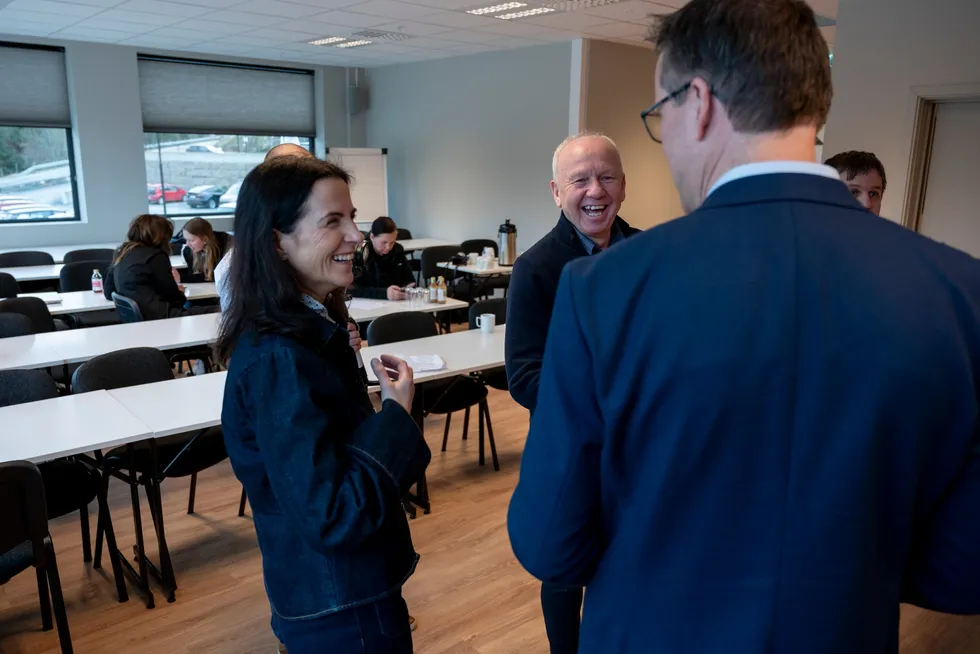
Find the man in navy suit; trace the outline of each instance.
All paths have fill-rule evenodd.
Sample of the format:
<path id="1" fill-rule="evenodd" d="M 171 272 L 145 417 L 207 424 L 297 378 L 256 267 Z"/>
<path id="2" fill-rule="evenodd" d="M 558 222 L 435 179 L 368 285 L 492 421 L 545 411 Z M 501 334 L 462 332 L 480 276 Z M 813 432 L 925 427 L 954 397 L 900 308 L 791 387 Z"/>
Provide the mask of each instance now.
<path id="1" fill-rule="evenodd" d="M 836 170 L 814 163 L 815 134 L 826 118 L 832 95 L 828 52 L 810 8 L 801 0 L 693 0 L 659 24 L 656 104 L 645 112 L 652 138 L 662 143 L 688 215 L 636 236 L 605 253 L 568 263 L 560 281 L 541 374 L 538 399 L 507 521 L 513 548 L 523 566 L 543 581 L 586 586 L 580 653 L 870 654 L 898 652 L 899 602 L 957 613 L 980 613 L 980 449 L 978 445 L 980 358 L 980 262 L 865 211 L 840 181 Z"/>

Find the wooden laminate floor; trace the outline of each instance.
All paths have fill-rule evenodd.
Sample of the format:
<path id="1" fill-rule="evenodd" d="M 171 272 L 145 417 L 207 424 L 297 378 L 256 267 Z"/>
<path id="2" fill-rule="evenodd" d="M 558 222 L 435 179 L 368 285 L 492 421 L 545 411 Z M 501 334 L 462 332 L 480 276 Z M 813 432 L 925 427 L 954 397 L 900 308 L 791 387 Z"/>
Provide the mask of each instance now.
<path id="1" fill-rule="evenodd" d="M 443 420 L 434 416 L 427 423 L 426 435 L 434 454 L 428 475 L 434 511 L 411 522 L 415 544 L 423 560 L 404 591 L 411 611 L 420 623 L 414 639 L 418 654 L 535 654 L 548 652 L 538 602 L 538 585 L 517 563 L 510 549 L 505 526 L 506 508 L 516 480 L 528 420 L 527 414 L 505 394 L 491 390 L 490 402 L 502 471 L 477 466 L 477 439 L 473 423 L 469 441 L 460 441 L 462 416 L 455 417 L 447 453 L 440 453 Z M 167 604 L 158 591 L 156 608 L 148 611 L 136 594 L 126 604 L 117 604 L 109 568 L 97 571 L 82 563 L 77 516 L 53 520 L 51 529 L 57 552 L 75 650 L 79 653 L 166 654 L 201 652 L 220 654 L 274 653 L 276 641 L 269 628 L 269 614 L 251 518 L 236 516 L 240 487 L 227 462 L 200 475 L 195 515 L 186 515 L 188 480 L 169 480 L 163 485 L 168 539 L 178 580 L 177 603 Z M 59 651 L 56 632 L 41 632 L 34 575 L 27 571 L 0 588 L 0 654 L 53 654 Z M 903 606 L 902 654 L 980 654 L 980 618 L 943 616 Z M 110 503 L 120 548 L 129 552 L 134 539 L 127 487 L 113 480 Z M 148 511 L 144 504 L 146 535 L 152 537 Z"/>

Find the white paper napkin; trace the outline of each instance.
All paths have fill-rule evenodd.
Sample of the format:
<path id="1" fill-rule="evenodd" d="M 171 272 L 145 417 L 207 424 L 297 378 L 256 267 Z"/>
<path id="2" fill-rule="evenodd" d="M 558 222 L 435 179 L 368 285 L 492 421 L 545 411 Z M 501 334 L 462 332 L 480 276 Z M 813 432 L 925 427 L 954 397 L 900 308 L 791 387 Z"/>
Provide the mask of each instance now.
<path id="1" fill-rule="evenodd" d="M 438 355 L 433 354 L 429 355 L 424 355 L 406 356 L 398 354 L 393 354 L 399 358 L 405 360 L 408 365 L 412 368 L 414 372 L 428 372 L 441 370 L 446 367 L 445 361 Z"/>

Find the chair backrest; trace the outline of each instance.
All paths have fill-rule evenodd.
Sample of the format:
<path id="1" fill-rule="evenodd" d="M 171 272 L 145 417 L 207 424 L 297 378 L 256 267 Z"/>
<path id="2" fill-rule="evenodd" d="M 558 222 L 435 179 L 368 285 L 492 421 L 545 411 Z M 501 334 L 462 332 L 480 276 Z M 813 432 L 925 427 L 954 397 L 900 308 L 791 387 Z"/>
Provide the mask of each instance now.
<path id="1" fill-rule="evenodd" d="M 49 253 L 37 251 L 20 251 L 16 252 L 8 252 L 0 254 L 0 267 L 19 267 L 41 265 L 54 265 L 54 258 Z"/>
<path id="2" fill-rule="evenodd" d="M 44 540 L 48 537 L 48 523 L 43 481 L 39 469 L 32 463 L 24 461 L 15 461 L 0 464 L 0 546 L 0 553 L 5 553 L 27 540 L 32 541 L 34 565 L 44 567 L 47 562 L 47 553 Z"/>
<path id="3" fill-rule="evenodd" d="M 71 386 L 74 393 L 82 393 L 98 390 L 108 390 L 169 380 L 175 378 L 169 360 L 160 350 L 146 347 L 140 347 L 121 350 L 98 356 L 82 364 L 74 373 Z M 169 410 L 162 406 L 161 410 Z"/>
<path id="4" fill-rule="evenodd" d="M 91 262 L 100 262 L 104 266 L 112 261 L 114 257 L 114 250 L 110 249 L 83 249 L 67 252 L 62 262 L 66 264 L 84 261 Z"/>
<path id="5" fill-rule="evenodd" d="M 35 333 L 46 333 L 56 331 L 54 321 L 47 306 L 44 301 L 36 297 L 19 297 L 0 300 L 0 313 L 10 312 L 24 315 L 31 320 Z"/>
<path id="6" fill-rule="evenodd" d="M 170 250 L 172 256 L 181 254 L 184 246 L 184 242 L 176 242 L 172 241 L 170 245 Z"/>
<path id="7" fill-rule="evenodd" d="M 121 322 L 125 323 L 140 322 L 144 320 L 138 305 L 134 300 L 114 292 L 111 296 L 115 306 L 116 310 Z"/>
<path id="8" fill-rule="evenodd" d="M 8 312 L 0 313 L 0 338 L 7 338 L 35 334 L 33 323 L 28 317 L 18 313 Z"/>
<path id="9" fill-rule="evenodd" d="M 497 242 L 491 239 L 473 239 L 464 241 L 461 245 L 462 249 L 466 253 L 476 252 L 478 254 L 482 254 L 484 247 L 491 247 L 494 253 L 494 256 L 498 256 L 498 247 Z"/>
<path id="10" fill-rule="evenodd" d="M 507 308 L 507 298 L 494 298 L 472 304 L 469 308 L 469 329 L 477 329 L 476 318 L 481 315 L 489 313 L 495 315 L 495 324 L 500 325 L 505 324 Z"/>
<path id="11" fill-rule="evenodd" d="M 421 254 L 422 270 L 422 274 L 425 279 L 446 275 L 448 271 L 437 266 L 439 262 L 447 262 L 455 255 L 462 251 L 460 245 L 446 245 L 444 246 L 436 246 L 424 249 Z"/>
<path id="12" fill-rule="evenodd" d="M 397 240 L 409 240 L 413 238 L 411 231 L 405 228 L 397 228 Z"/>
<path id="13" fill-rule="evenodd" d="M 372 321 L 368 327 L 368 343 L 373 346 L 434 336 L 438 335 L 438 329 L 432 315 L 420 312 L 403 312 L 384 315 Z"/>
<path id="14" fill-rule="evenodd" d="M 2 370 L 0 374 L 0 407 L 4 407 L 58 397 L 58 388 L 53 378 L 46 372 L 39 370 Z"/>
<path id="15" fill-rule="evenodd" d="M 60 292 L 91 291 L 91 278 L 94 270 L 98 269 L 104 278 L 110 261 L 98 261 L 86 260 L 63 264 L 60 273 Z"/>
<path id="16" fill-rule="evenodd" d="M 0 273 L 0 298 L 10 298 L 17 297 L 20 291 L 19 285 L 15 278 L 10 273 Z"/>

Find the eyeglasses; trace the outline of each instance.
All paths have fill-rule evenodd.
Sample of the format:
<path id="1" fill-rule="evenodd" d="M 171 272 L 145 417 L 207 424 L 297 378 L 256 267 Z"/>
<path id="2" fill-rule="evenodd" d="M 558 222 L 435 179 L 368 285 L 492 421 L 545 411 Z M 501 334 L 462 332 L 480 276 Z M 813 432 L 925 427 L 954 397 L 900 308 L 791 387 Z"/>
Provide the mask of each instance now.
<path id="1" fill-rule="evenodd" d="M 647 132 L 651 139 L 655 142 L 659 144 L 663 143 L 660 133 L 661 113 L 661 109 L 667 102 L 672 100 L 687 91 L 690 87 L 692 83 L 688 82 L 662 99 L 640 114 Z"/>

